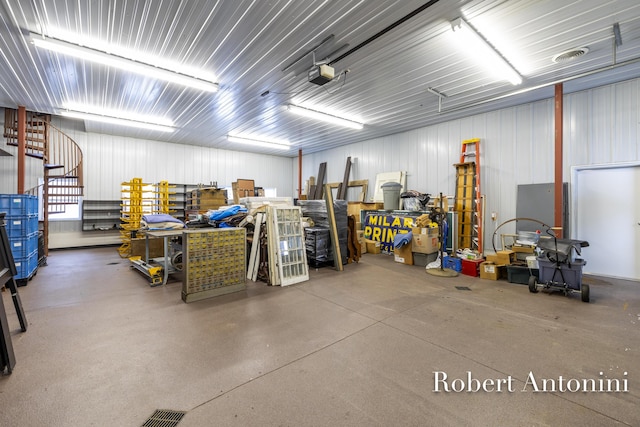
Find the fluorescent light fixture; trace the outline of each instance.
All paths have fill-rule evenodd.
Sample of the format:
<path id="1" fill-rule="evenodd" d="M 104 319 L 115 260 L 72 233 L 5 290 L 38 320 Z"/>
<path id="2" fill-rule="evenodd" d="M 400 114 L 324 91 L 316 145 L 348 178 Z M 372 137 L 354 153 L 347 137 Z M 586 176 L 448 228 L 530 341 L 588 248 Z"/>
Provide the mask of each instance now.
<path id="1" fill-rule="evenodd" d="M 324 121 L 330 123 L 339 125 L 358 130 L 363 128 L 363 123 L 356 121 L 347 119 L 305 107 L 296 106 L 296 105 L 289 104 L 287 108 L 290 112 L 306 117 L 312 118 L 318 120 Z"/>
<path id="2" fill-rule="evenodd" d="M 251 137 L 232 135 L 227 135 L 227 139 L 231 142 L 249 145 L 258 146 L 265 148 L 271 148 L 283 150 L 287 150 L 291 149 L 289 141 L 284 140 L 264 139 L 259 139 Z"/>
<path id="3" fill-rule="evenodd" d="M 105 51 L 83 46 L 52 38 L 46 38 L 40 34 L 31 33 L 31 40 L 36 47 L 48 50 L 109 66 L 161 80 L 186 86 L 208 92 L 216 92 L 219 85 L 215 82 L 206 80 L 163 68 L 158 67 L 150 63 L 144 62 L 110 53 Z"/>
<path id="4" fill-rule="evenodd" d="M 498 79 L 502 80 L 506 80 L 515 85 L 522 83 L 522 77 L 490 44 L 461 18 L 459 18 L 451 22 L 452 29 L 455 35 L 460 38 L 461 44 L 464 48 L 466 53 L 474 57 L 477 62 Z"/>
<path id="5" fill-rule="evenodd" d="M 120 111 L 105 109 L 100 109 L 93 107 L 71 103 L 64 106 L 68 109 L 60 113 L 62 116 L 123 126 L 166 132 L 173 132 L 175 128 L 172 121 L 168 119 L 156 117 L 133 114 L 127 114 Z"/>

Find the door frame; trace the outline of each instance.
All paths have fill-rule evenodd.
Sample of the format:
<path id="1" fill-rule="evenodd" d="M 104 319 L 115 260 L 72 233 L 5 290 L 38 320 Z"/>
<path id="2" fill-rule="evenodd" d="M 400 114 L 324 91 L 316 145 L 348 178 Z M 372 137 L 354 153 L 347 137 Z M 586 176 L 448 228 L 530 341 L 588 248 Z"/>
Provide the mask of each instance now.
<path id="1" fill-rule="evenodd" d="M 588 165 L 572 166 L 571 169 L 571 191 L 570 189 L 571 199 L 570 203 L 571 209 L 570 219 L 571 223 L 571 229 L 574 233 L 578 231 L 577 224 L 578 221 L 577 216 L 577 208 L 579 189 L 579 172 L 587 170 L 610 169 L 632 168 L 640 166 L 640 161 L 633 161 L 631 162 L 625 162 L 601 164 Z M 628 280 L 638 280 L 631 278 L 624 278 Z"/>

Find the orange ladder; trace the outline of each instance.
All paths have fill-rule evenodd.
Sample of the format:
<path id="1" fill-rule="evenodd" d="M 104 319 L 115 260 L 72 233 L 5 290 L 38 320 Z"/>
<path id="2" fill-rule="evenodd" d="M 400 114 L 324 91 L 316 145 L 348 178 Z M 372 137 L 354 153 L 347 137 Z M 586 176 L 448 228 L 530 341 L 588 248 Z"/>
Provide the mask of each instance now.
<path id="1" fill-rule="evenodd" d="M 475 138 L 462 141 L 460 163 L 453 165 L 456 169 L 456 187 L 454 209 L 458 214 L 458 236 L 457 249 L 471 248 L 483 255 L 483 230 L 482 199 L 480 173 L 480 139 Z"/>

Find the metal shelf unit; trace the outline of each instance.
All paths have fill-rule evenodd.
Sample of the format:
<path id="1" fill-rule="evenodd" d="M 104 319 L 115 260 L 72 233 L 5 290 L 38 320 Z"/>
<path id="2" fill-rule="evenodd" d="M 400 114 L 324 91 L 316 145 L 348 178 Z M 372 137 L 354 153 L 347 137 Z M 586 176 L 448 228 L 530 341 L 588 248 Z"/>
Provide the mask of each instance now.
<path id="1" fill-rule="evenodd" d="M 183 262 L 184 274 L 182 290 L 182 300 L 187 303 L 233 292 L 244 290 L 246 286 L 246 228 L 212 228 L 187 230 L 183 231 Z"/>
<path id="2" fill-rule="evenodd" d="M 83 200 L 82 205 L 82 231 L 100 231 L 119 230 L 121 227 L 121 200 Z"/>

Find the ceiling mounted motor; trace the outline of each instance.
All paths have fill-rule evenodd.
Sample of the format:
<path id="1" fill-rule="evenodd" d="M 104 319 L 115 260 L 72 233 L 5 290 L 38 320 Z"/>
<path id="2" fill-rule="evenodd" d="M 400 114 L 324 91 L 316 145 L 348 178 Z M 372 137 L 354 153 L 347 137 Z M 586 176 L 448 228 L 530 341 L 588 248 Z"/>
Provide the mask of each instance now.
<path id="1" fill-rule="evenodd" d="M 333 67 L 325 64 L 321 65 L 315 65 L 313 69 L 308 72 L 308 81 L 315 84 L 319 85 L 323 85 L 334 79 L 335 75 L 335 71 Z"/>
<path id="2" fill-rule="evenodd" d="M 329 82 L 334 79 L 335 75 L 335 69 L 327 64 L 326 61 L 322 61 L 316 62 L 315 51 L 313 51 L 313 68 L 308 71 L 308 81 L 315 84 L 319 85 L 323 85 Z"/>

